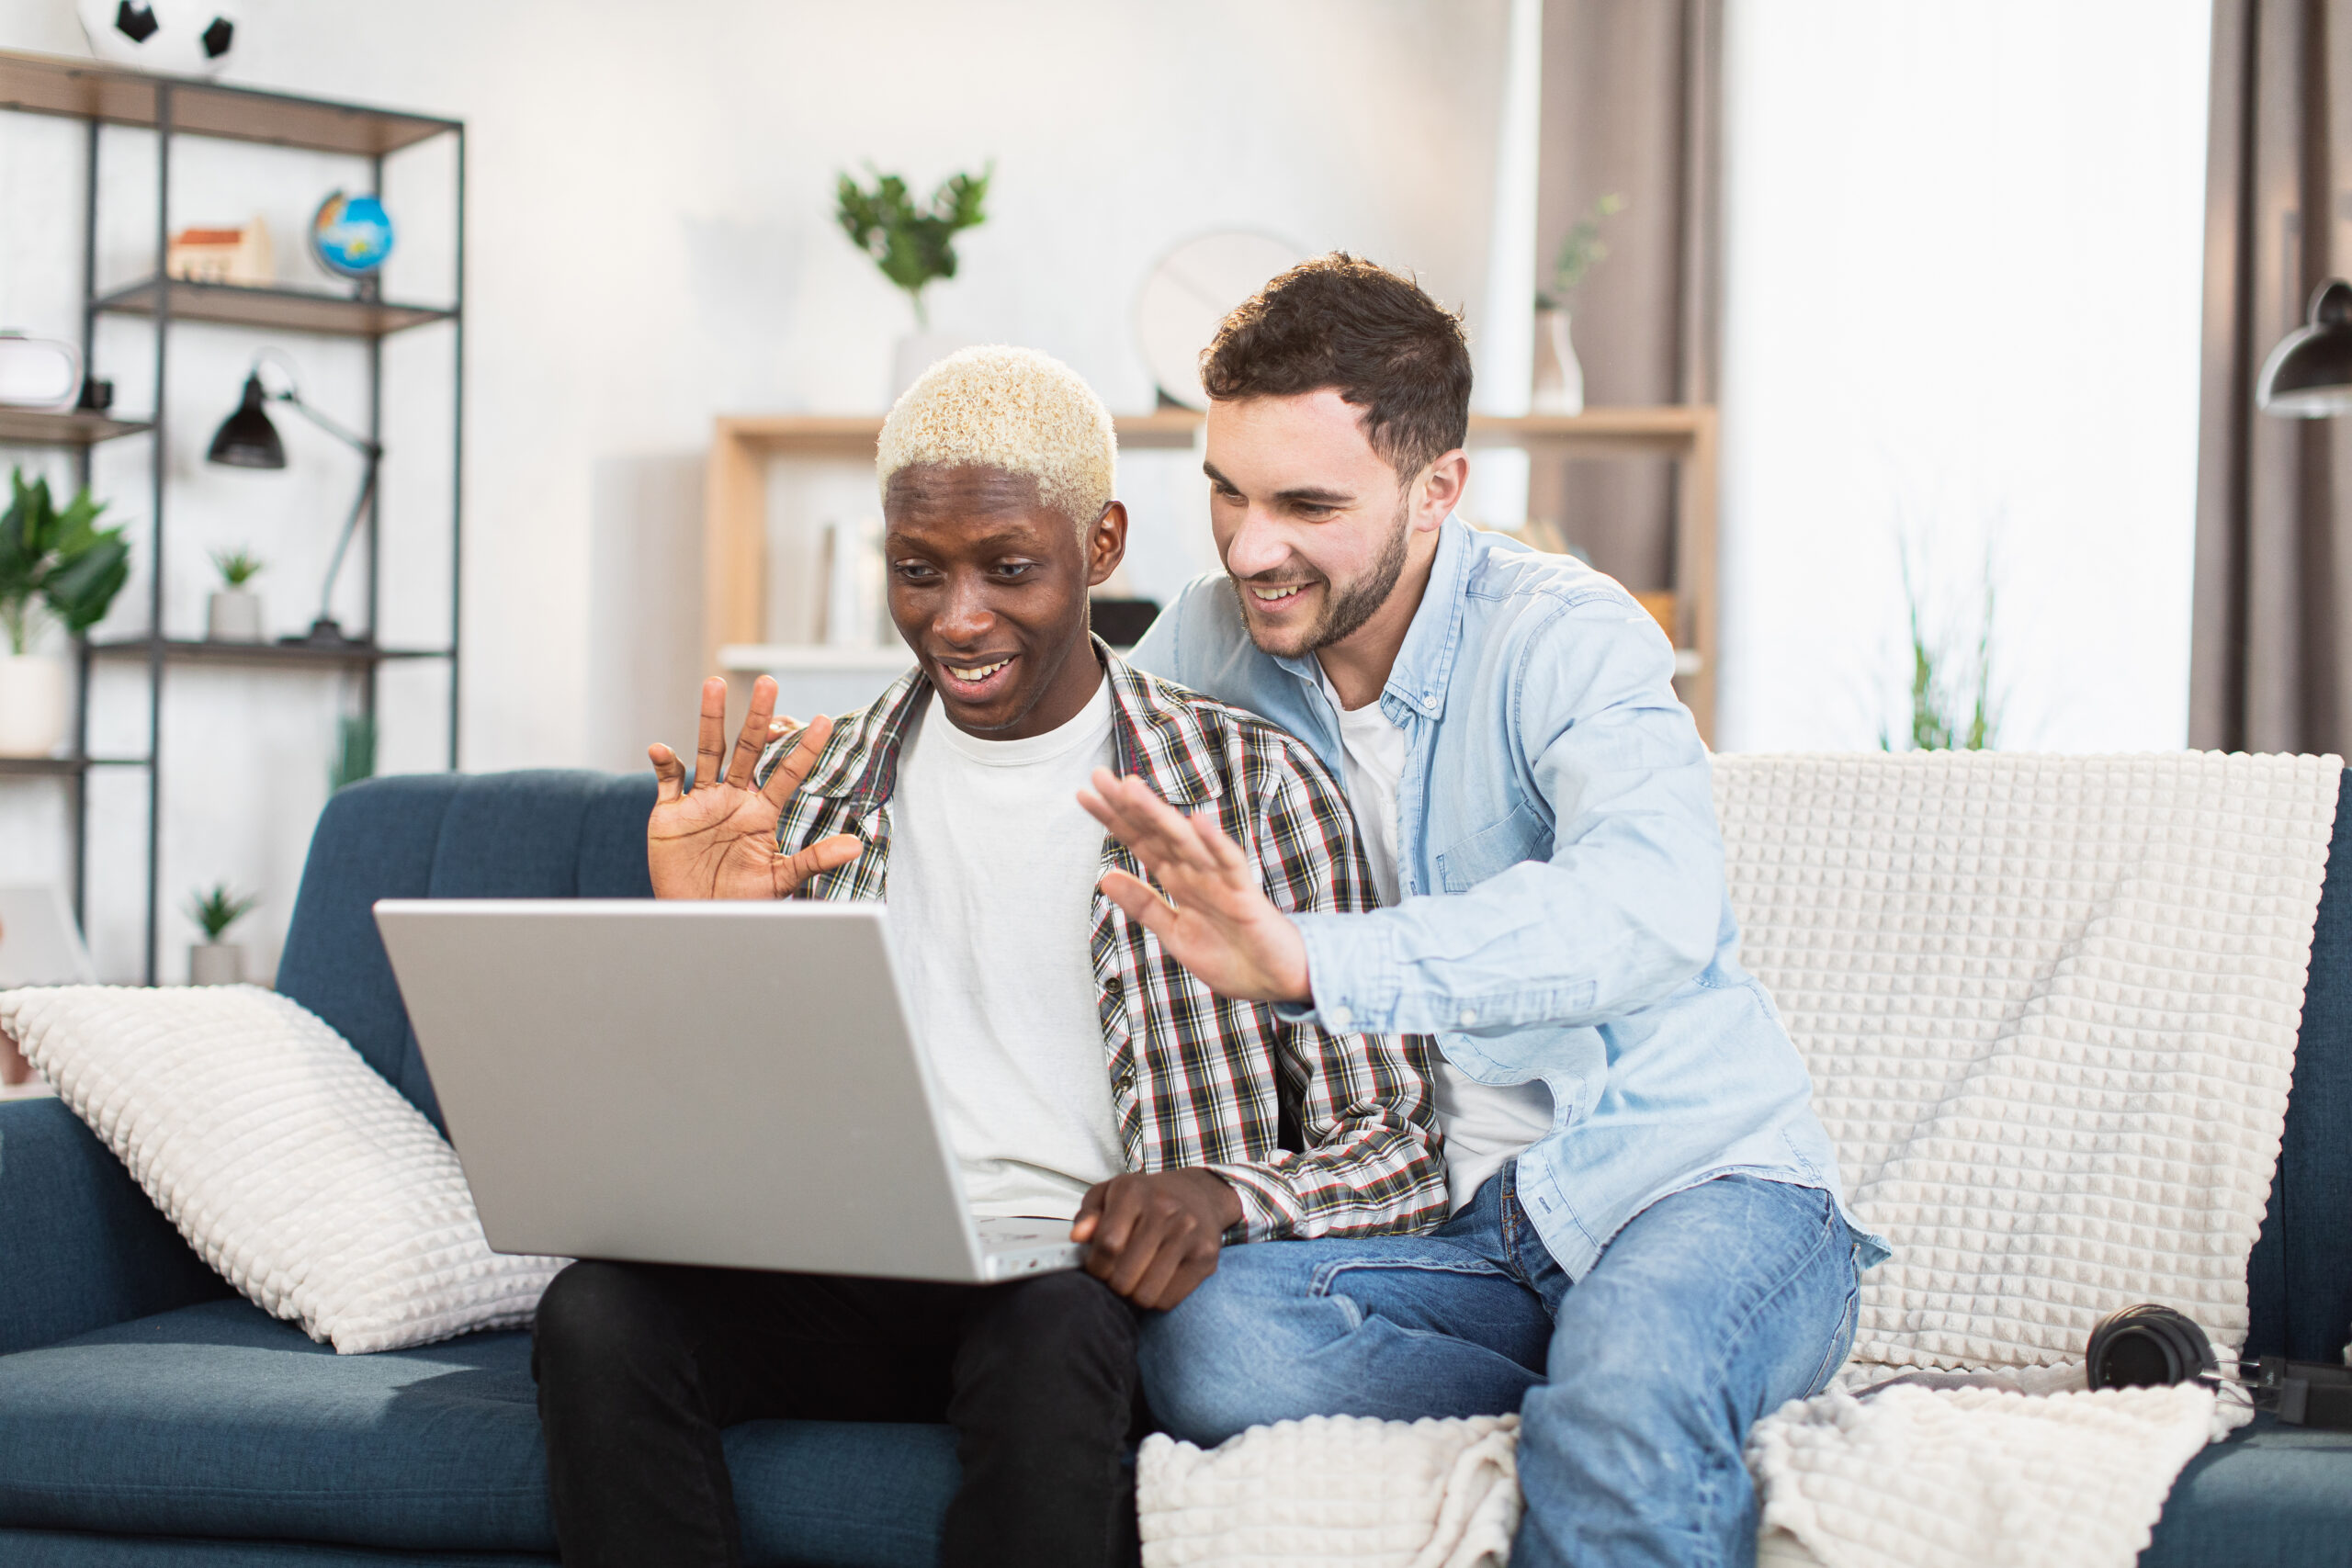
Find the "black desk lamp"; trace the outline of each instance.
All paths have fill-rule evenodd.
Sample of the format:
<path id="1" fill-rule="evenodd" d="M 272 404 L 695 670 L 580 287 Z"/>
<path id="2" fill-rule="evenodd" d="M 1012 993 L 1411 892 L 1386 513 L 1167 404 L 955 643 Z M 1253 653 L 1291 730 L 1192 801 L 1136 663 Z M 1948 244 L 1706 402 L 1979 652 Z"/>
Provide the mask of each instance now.
<path id="1" fill-rule="evenodd" d="M 208 460 L 216 464 L 260 469 L 283 469 L 288 466 L 283 442 L 265 410 L 266 400 L 286 402 L 315 425 L 351 446 L 366 459 L 361 487 L 334 550 L 322 589 L 320 612 L 308 634 L 279 638 L 283 644 L 329 649 L 370 647 L 369 638 L 355 638 L 346 634 L 331 614 L 332 592 L 350 543 L 360 522 L 371 506 L 383 449 L 379 444 L 347 430 L 310 405 L 291 383 L 283 392 L 267 391 L 259 378 L 257 359 L 245 382 L 240 405 L 220 426 L 208 451 Z"/>
<path id="2" fill-rule="evenodd" d="M 2321 418 L 2352 412 L 2352 284 L 2334 278 L 2316 290 L 2309 307 L 2309 324 L 2288 333 L 2267 359 L 2257 383 L 2257 405 L 2267 412 L 2281 417 Z"/>

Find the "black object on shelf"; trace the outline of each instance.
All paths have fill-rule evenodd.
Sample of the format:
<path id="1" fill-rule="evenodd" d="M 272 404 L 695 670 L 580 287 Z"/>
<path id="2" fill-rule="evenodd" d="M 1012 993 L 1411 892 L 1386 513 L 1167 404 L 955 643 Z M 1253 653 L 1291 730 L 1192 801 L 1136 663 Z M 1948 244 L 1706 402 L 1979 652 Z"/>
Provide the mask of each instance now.
<path id="1" fill-rule="evenodd" d="M 1124 649 L 1135 646 L 1159 614 L 1160 604 L 1153 599 L 1098 596 L 1090 600 L 1090 620 L 1093 632 L 1114 649 Z"/>
<path id="2" fill-rule="evenodd" d="M 302 400 L 298 385 L 272 394 L 263 387 L 258 358 L 246 378 L 240 404 L 220 424 L 208 451 L 208 460 L 220 465 L 262 469 L 282 469 L 288 465 L 283 442 L 266 412 L 266 400 L 283 401 L 318 427 L 357 451 L 365 460 L 361 484 L 349 516 L 339 537 L 322 590 L 319 613 L 308 633 L 282 638 L 282 642 L 317 647 L 366 646 L 369 640 L 348 637 L 332 614 L 333 591 L 353 536 L 371 507 L 384 449 L 379 441 L 351 432 Z"/>
<path id="3" fill-rule="evenodd" d="M 86 774 L 96 767 L 145 770 L 144 977 L 156 978 L 160 929 L 159 871 L 171 761 L 163 740 L 165 670 L 184 665 L 254 667 L 331 675 L 356 689 L 359 712 L 373 720 L 379 667 L 392 660 L 438 660 L 448 671 L 447 755 L 450 768 L 458 763 L 459 655 L 458 599 L 462 552 L 466 126 L 453 119 L 142 73 L 89 61 L 0 50 L 0 110 L 78 119 L 85 129 L 86 170 L 83 219 L 83 403 L 72 411 L 0 410 L 0 440 L 74 448 L 80 484 L 90 482 L 93 444 L 151 434 L 147 497 L 148 631 L 80 645 L 78 718 L 70 757 L 0 761 L 0 775 L 53 775 L 65 782 L 72 798 L 74 912 L 87 923 L 90 819 Z M 366 355 L 368 414 L 360 434 L 301 411 L 361 452 L 368 468 L 322 593 L 322 619 L 309 632 L 279 643 L 229 643 L 166 636 L 164 616 L 169 489 L 164 455 L 171 410 L 163 397 L 147 421 L 112 416 L 110 382 L 96 374 L 98 320 L 112 315 L 153 321 L 153 361 L 139 381 L 164 389 L 175 328 L 188 321 L 343 340 Z M 357 159 L 368 169 L 368 189 L 383 191 L 388 155 L 431 142 L 450 150 L 455 280 L 447 304 L 386 301 L 373 288 L 341 295 L 308 288 L 207 283 L 166 276 L 176 150 L 188 136 L 276 146 Z M 386 335 L 445 323 L 451 333 L 448 520 L 450 628 L 446 647 L 384 649 L 373 641 L 379 609 L 377 490 Z M 142 275 L 101 288 L 96 267 L 104 153 L 153 156 L 152 261 Z M 147 740 L 143 755 L 88 756 L 93 698 L 123 691 L 121 674 L 94 688 L 97 663 L 143 665 Z M 283 442 L 266 463 L 274 438 L 266 386 L 254 387 L 214 444 L 232 466 L 283 467 Z M 347 553 L 366 561 L 366 634 L 348 635 L 323 610 Z M 249 403 L 269 437 L 244 416 Z M 133 128 L 126 143 L 109 128 Z"/>

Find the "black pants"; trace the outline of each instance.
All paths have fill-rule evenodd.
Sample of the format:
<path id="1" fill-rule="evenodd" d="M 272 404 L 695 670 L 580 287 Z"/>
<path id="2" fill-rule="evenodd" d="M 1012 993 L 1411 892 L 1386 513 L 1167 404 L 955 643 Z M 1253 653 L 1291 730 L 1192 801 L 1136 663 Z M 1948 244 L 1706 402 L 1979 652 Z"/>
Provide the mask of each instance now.
<path id="1" fill-rule="evenodd" d="M 1123 1461 L 1138 1412 L 1135 1310 L 1090 1275 L 1067 1271 L 988 1287 L 582 1261 L 559 1274 L 538 1306 L 533 1356 L 561 1560 L 571 1568 L 741 1564 L 741 1532 L 719 1436 L 724 1426 L 758 1417 L 952 1423 L 957 1432 L 963 1482 L 946 1515 L 942 1560 L 946 1568 L 1000 1564 L 1096 1568 L 1137 1561 L 1133 1474 Z"/>

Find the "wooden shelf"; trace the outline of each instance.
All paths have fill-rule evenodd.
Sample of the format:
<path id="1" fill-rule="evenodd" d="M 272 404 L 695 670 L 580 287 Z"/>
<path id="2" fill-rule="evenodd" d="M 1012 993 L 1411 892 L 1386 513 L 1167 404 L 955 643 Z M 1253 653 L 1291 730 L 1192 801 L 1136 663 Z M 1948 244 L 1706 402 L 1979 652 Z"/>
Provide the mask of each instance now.
<path id="1" fill-rule="evenodd" d="M 121 436 L 142 433 L 153 428 L 148 423 L 117 419 L 102 413 L 81 411 L 53 411 L 0 406 L 0 445 L 86 446 Z"/>
<path id="2" fill-rule="evenodd" d="M 148 760 L 138 757 L 53 757 L 48 758 L 0 757 L 0 776 L 68 776 L 79 774 L 96 767 L 145 767 Z"/>
<path id="3" fill-rule="evenodd" d="M 1656 457 L 1674 461 L 1682 472 L 1675 525 L 1677 682 L 1704 739 L 1713 739 L 1716 680 L 1716 410 L 1707 405 L 1594 407 L 1576 415 L 1471 416 L 1467 443 L 1473 448 L 1517 447 L 1544 457 Z M 772 660 L 788 650 L 765 642 L 763 594 L 767 580 L 764 461 L 778 457 L 871 461 L 883 416 L 720 416 L 715 426 L 706 480 L 704 643 L 707 667 L 715 672 L 787 667 Z M 1205 415 L 1188 409 L 1167 409 L 1114 418 L 1122 449 L 1189 449 L 1194 443 Z M 793 660 L 849 650 L 788 649 Z"/>
<path id="4" fill-rule="evenodd" d="M 718 649 L 718 666 L 728 673 L 788 672 L 797 673 L 899 673 L 915 662 L 914 656 L 902 647 L 863 649 L 806 644 L 732 644 Z"/>
<path id="5" fill-rule="evenodd" d="M 0 50 L 0 108 L 151 129 L 157 127 L 163 90 L 169 88 L 173 133 L 265 143 L 335 153 L 376 157 L 458 130 L 458 121 L 321 101 L 301 96 L 142 73 L 97 62 Z"/>
<path id="6" fill-rule="evenodd" d="M 1679 454 L 1702 439 L 1713 440 L 1714 412 L 1711 407 L 1680 405 L 1594 408 L 1576 415 L 1471 416 L 1467 445 L 1473 449 L 1511 446 L 1543 451 L 1562 450 L 1577 455 Z"/>
<path id="7" fill-rule="evenodd" d="M 722 416 L 717 423 L 715 443 L 755 454 L 866 460 L 874 457 L 884 416 L 875 415 L 808 415 Z M 1186 449 L 1193 445 L 1204 415 L 1182 409 L 1114 417 L 1119 446 L 1125 449 Z"/>
<path id="8" fill-rule="evenodd" d="M 346 647 L 325 647 L 272 642 L 249 643 L 207 639 L 155 639 L 138 637 L 91 643 L 89 650 L 94 659 L 144 659 L 159 646 L 165 662 L 256 665 L 302 668 L 362 667 L 387 661 L 449 658 L 449 650 L 438 649 L 387 649 L 367 644 Z"/>
<path id="9" fill-rule="evenodd" d="M 94 309 L 106 313 L 155 315 L 159 298 L 167 296 L 170 314 L 175 319 L 357 337 L 379 337 L 413 327 L 454 319 L 455 310 L 289 288 L 269 288 L 150 278 L 98 298 Z"/>

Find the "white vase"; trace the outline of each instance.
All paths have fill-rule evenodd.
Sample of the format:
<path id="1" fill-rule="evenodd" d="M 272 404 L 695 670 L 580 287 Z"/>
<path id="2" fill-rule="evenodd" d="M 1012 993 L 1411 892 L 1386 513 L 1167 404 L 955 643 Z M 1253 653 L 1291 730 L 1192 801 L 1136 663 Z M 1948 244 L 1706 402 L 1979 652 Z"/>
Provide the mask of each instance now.
<path id="1" fill-rule="evenodd" d="M 59 655 L 0 653 L 0 757 L 45 757 L 57 754 L 67 741 L 73 698 L 73 669 L 70 660 Z"/>
<path id="2" fill-rule="evenodd" d="M 916 333 L 899 339 L 895 349 L 889 400 L 893 404 L 933 364 L 961 349 L 974 346 L 972 340 L 958 335 L 934 333 Z"/>
<path id="3" fill-rule="evenodd" d="M 262 642 L 262 603 L 258 594 L 240 587 L 214 591 L 208 600 L 207 637 L 212 640 L 244 643 Z"/>
<path id="4" fill-rule="evenodd" d="M 1533 378 L 1530 408 L 1534 414 L 1574 415 L 1584 412 L 1584 377 L 1571 340 L 1569 313 L 1558 309 L 1545 309 L 1537 310 Z"/>
<path id="5" fill-rule="evenodd" d="M 244 980 L 242 944 L 223 942 L 192 943 L 189 950 L 189 981 L 196 986 L 234 985 Z"/>

